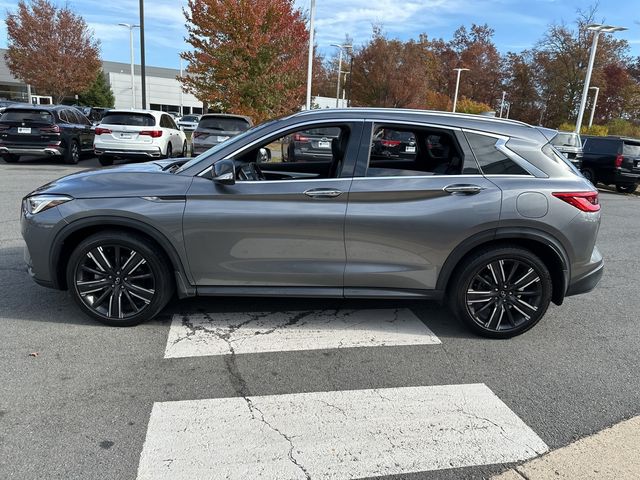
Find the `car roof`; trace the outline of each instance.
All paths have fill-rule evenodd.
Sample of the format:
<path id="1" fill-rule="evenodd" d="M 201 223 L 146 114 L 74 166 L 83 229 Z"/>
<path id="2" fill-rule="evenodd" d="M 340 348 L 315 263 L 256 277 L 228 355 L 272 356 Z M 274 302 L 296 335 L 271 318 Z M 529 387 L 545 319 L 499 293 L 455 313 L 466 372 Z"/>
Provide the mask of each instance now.
<path id="1" fill-rule="evenodd" d="M 234 118 L 243 119 L 251 123 L 251 121 L 250 117 L 242 115 L 235 114 L 217 113 L 209 113 L 201 115 L 201 118 L 210 117 Z"/>
<path id="2" fill-rule="evenodd" d="M 144 109 L 110 109 L 107 113 L 129 113 L 146 114 L 151 115 L 158 119 L 163 114 L 170 114 L 167 112 Z"/>
<path id="3" fill-rule="evenodd" d="M 36 105 L 15 103 L 17 104 L 8 105 L 7 110 L 58 110 L 64 108 L 72 108 L 71 106 L 61 105 Z"/>

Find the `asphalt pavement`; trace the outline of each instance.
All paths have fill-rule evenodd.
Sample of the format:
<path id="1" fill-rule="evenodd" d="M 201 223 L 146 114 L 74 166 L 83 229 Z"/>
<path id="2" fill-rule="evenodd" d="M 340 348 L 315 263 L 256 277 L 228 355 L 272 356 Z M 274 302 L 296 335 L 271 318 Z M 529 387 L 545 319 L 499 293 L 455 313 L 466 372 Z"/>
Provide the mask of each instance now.
<path id="1" fill-rule="evenodd" d="M 79 312 L 67 294 L 35 285 L 24 270 L 19 222 L 20 199 L 39 185 L 81 169 L 99 166 L 94 158 L 72 166 L 40 160 L 0 165 L 0 479 L 123 479 L 146 478 L 193 478 L 215 465 L 230 475 L 243 475 L 237 464 L 216 465 L 215 460 L 247 457 L 247 465 L 263 454 L 277 468 L 263 478 L 390 478 L 423 479 L 485 478 L 506 470 L 516 462 L 558 448 L 640 413 L 639 346 L 640 197 L 602 192 L 603 218 L 598 243 L 606 262 L 604 277 L 595 292 L 567 299 L 562 306 L 552 306 L 543 320 L 529 332 L 510 340 L 490 340 L 473 336 L 437 303 L 418 301 L 361 301 L 304 299 L 206 298 L 172 302 L 157 320 L 132 328 L 104 327 Z M 357 455 L 344 449 L 349 462 L 338 462 L 319 447 L 340 452 L 346 437 L 361 448 Z M 377 440 L 382 435 L 390 446 L 384 447 Z M 303 317 L 304 328 L 295 325 Z M 194 434 L 206 442 L 194 442 Z"/>

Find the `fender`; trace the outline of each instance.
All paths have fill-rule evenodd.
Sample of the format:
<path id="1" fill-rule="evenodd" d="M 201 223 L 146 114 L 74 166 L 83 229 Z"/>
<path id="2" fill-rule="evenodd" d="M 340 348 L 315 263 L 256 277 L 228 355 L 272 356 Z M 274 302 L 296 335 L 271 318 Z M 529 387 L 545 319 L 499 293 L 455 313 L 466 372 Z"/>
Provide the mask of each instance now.
<path id="1" fill-rule="evenodd" d="M 500 240 L 524 240 L 535 241 L 551 248 L 561 265 L 562 269 L 562 282 L 557 291 L 554 287 L 554 302 L 561 304 L 569 284 L 570 274 L 570 263 L 568 254 L 560 241 L 549 233 L 535 228 L 527 227 L 500 227 L 478 233 L 459 244 L 449 255 L 442 266 L 436 285 L 436 289 L 444 291 L 456 267 L 465 256 L 475 248 L 481 245 Z"/>
<path id="2" fill-rule="evenodd" d="M 57 265 L 58 266 L 64 243 L 69 236 L 78 231 L 87 227 L 104 226 L 124 227 L 140 231 L 155 240 L 167 255 L 171 262 L 176 278 L 176 286 L 179 297 L 195 296 L 196 288 L 190 284 L 189 277 L 181 259 L 173 244 L 167 239 L 165 235 L 155 228 L 137 220 L 133 219 L 114 216 L 94 216 L 76 220 L 64 227 L 58 232 L 53 240 L 49 257 L 49 271 L 54 272 L 53 283 L 55 288 L 61 289 Z"/>

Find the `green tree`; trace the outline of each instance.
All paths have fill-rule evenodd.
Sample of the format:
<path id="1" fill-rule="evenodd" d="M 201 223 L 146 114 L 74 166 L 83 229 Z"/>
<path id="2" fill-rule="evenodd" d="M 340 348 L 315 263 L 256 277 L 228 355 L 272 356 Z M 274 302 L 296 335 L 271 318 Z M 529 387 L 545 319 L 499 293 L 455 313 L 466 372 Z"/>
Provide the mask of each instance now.
<path id="1" fill-rule="evenodd" d="M 100 71 L 89 88 L 83 92 L 78 97 L 78 101 L 81 105 L 95 107 L 114 108 L 114 95 L 103 71 Z"/>

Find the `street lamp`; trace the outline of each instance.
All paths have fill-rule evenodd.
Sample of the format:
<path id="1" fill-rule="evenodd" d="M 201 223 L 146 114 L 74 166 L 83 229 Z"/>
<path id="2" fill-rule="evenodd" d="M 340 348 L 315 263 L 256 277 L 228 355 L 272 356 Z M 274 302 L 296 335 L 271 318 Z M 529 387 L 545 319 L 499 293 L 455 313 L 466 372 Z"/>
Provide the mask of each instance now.
<path id="1" fill-rule="evenodd" d="M 306 110 L 311 110 L 311 98 L 312 76 L 312 69 L 314 53 L 314 27 L 315 5 L 315 0 L 311 0 L 310 7 L 309 47 L 308 58 L 307 84 L 306 101 Z"/>
<path id="2" fill-rule="evenodd" d="M 590 54 L 582 96 L 575 128 L 575 133 L 580 133 L 580 128 L 582 123 L 589 87 L 595 56 L 598 40 L 601 33 L 610 33 L 627 30 L 627 28 L 623 27 L 599 24 L 587 24 L 586 29 L 594 32 Z"/>
<path id="3" fill-rule="evenodd" d="M 457 75 L 455 91 L 452 112 L 455 112 L 456 110 L 457 101 L 459 86 L 460 77 L 461 71 L 469 71 L 469 69 L 467 68 L 455 68 L 454 71 L 457 71 Z"/>
<path id="4" fill-rule="evenodd" d="M 502 94 L 502 98 L 500 108 L 500 113 L 499 117 L 502 118 L 503 114 L 504 107 L 505 103 L 506 91 L 503 91 Z"/>
<path id="5" fill-rule="evenodd" d="M 590 90 L 595 90 L 595 92 L 589 123 L 589 128 L 591 128 L 593 122 L 596 105 L 598 99 L 599 91 L 599 87 L 589 87 Z"/>
<path id="6" fill-rule="evenodd" d="M 337 47 L 339 50 L 339 60 L 337 80 L 336 99 L 336 108 L 340 107 L 339 106 L 340 90 L 340 79 L 342 72 L 341 67 L 342 69 L 342 60 L 343 50 L 350 49 L 352 48 L 352 45 L 331 44 L 331 46 Z"/>
<path id="7" fill-rule="evenodd" d="M 129 29 L 130 37 L 130 52 L 131 74 L 131 94 L 132 108 L 135 108 L 135 93 L 134 72 L 134 60 L 133 37 L 133 29 L 139 27 L 139 25 L 130 24 L 126 23 L 119 23 L 118 25 Z"/>

